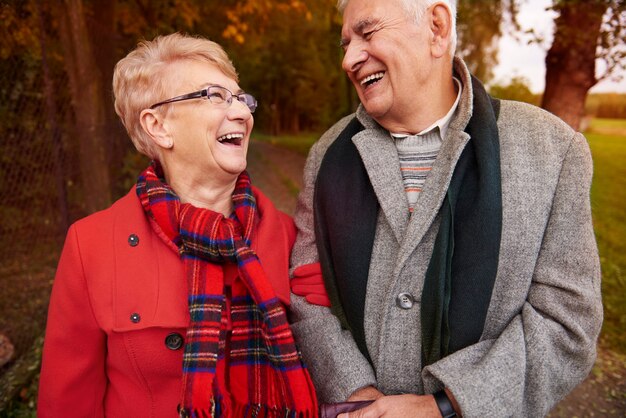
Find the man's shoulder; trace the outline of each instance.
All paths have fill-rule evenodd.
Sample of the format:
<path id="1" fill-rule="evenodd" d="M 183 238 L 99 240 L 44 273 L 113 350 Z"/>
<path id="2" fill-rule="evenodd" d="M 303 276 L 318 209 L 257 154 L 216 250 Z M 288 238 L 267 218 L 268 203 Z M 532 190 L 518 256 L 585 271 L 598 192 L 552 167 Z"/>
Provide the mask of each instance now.
<path id="1" fill-rule="evenodd" d="M 583 135 L 577 132 L 558 117 L 543 109 L 526 103 L 502 100 L 498 124 L 500 144 L 502 153 L 506 155 L 509 162 L 518 159 L 521 163 L 531 158 L 537 163 L 542 162 L 545 167 L 558 166 L 571 150 L 585 154 L 589 154 L 589 148 Z"/>
<path id="2" fill-rule="evenodd" d="M 550 137 L 570 140 L 576 133 L 573 129 L 557 116 L 539 107 L 523 102 L 508 100 L 501 100 L 500 114 L 498 120 L 498 125 L 501 130 L 518 132 L 523 131 L 527 136 Z"/>
<path id="3" fill-rule="evenodd" d="M 313 146 L 312 149 L 313 152 L 324 154 L 330 145 L 335 141 L 350 122 L 350 121 L 356 117 L 354 113 L 344 117 L 337 122 L 327 130 Z"/>

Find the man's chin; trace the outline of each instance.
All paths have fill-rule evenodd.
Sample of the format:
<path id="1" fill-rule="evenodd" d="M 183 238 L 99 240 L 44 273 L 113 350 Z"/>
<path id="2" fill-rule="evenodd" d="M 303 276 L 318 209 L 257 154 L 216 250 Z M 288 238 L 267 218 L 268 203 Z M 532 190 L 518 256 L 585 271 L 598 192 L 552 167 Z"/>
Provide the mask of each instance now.
<path id="1" fill-rule="evenodd" d="M 370 117 L 378 121 L 378 119 L 383 118 L 386 113 L 387 113 L 383 106 L 375 100 L 368 100 L 366 101 L 362 101 L 363 106 Z"/>

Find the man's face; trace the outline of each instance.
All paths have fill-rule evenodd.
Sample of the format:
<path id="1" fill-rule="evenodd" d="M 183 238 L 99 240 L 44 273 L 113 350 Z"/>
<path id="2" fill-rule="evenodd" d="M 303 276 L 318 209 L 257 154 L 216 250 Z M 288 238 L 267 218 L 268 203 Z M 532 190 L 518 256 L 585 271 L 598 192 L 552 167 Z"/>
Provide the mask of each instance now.
<path id="1" fill-rule="evenodd" d="M 415 98 L 427 90 L 428 85 L 433 83 L 432 76 L 432 58 L 429 46 L 430 40 L 428 24 L 416 25 L 412 17 L 407 15 L 399 0 L 350 0 L 343 14 L 342 42 L 345 52 L 342 67 L 356 88 L 358 95 L 368 114 L 386 128 L 402 126 L 402 121 L 417 111 Z"/>

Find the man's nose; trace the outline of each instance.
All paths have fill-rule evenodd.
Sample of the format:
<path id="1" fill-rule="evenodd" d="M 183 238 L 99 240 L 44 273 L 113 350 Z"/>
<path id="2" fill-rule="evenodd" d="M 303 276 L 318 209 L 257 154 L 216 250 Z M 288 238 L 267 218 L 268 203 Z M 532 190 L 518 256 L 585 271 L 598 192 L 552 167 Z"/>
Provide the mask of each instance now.
<path id="1" fill-rule="evenodd" d="M 344 57 L 342 63 L 342 67 L 344 71 L 348 73 L 357 71 L 363 64 L 367 60 L 369 56 L 367 52 L 362 45 L 355 43 L 347 46 L 345 52 Z"/>

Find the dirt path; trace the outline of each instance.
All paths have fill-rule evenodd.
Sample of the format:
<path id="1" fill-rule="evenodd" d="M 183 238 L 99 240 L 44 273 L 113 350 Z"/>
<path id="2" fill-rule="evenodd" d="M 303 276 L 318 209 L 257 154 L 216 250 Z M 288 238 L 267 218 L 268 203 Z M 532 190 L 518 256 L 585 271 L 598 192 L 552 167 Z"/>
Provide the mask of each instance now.
<path id="1" fill-rule="evenodd" d="M 549 417 L 626 417 L 626 364 L 623 358 L 605 348 L 600 347 L 598 353 L 598 359 L 590 376 L 567 397 L 550 413 Z M 294 213 L 296 202 L 297 192 L 302 186 L 302 169 L 304 165 L 305 158 L 297 153 L 268 143 L 256 141 L 252 143 L 249 151 L 248 168 L 254 184 L 267 194 L 278 208 L 290 214 Z"/>
<path id="2" fill-rule="evenodd" d="M 293 215 L 296 204 L 297 194 L 302 186 L 302 171 L 305 161 L 305 157 L 293 151 L 270 144 L 266 142 L 254 141 L 250 144 L 248 155 L 248 171 L 251 177 L 253 185 L 259 188 L 273 201 L 277 208 Z"/>
<path id="3" fill-rule="evenodd" d="M 556 406 L 549 416 L 550 418 L 563 417 L 626 417 L 626 364 L 624 356 L 620 356 L 610 350 L 600 346 L 598 350 L 598 357 L 591 373 L 578 387 Z"/>

